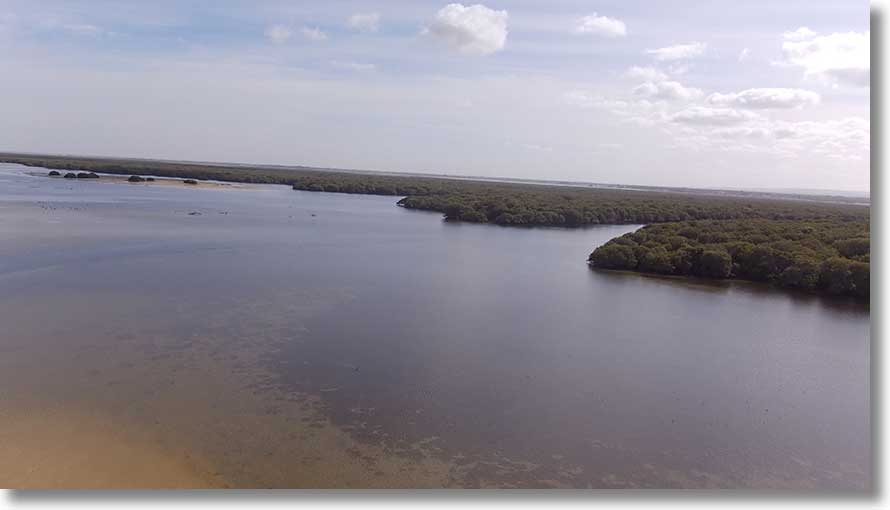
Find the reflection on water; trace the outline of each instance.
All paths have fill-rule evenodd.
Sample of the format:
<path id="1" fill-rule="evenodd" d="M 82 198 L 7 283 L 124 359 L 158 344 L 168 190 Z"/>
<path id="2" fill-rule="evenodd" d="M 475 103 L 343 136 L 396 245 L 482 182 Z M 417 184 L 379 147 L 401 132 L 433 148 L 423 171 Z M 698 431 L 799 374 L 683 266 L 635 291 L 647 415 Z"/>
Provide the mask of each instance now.
<path id="1" fill-rule="evenodd" d="M 299 193 L 280 186 L 213 190 L 64 181 L 26 175 L 19 166 L 0 167 L 0 324 L 9 325 L 0 340 L 0 404 L 9 424 L 18 416 L 57 415 L 64 409 L 100 416 L 128 431 L 128 439 L 161 451 L 201 477 L 192 485 L 279 486 L 768 487 L 863 487 L 869 484 L 869 311 L 860 305 L 774 291 L 763 286 L 664 279 L 588 270 L 584 260 L 593 247 L 635 227 L 602 227 L 583 230 L 519 229 L 445 223 L 435 214 L 399 209 L 392 198 Z M 6 474 L 16 469 L 0 463 L 0 479 L 23 480 Z"/>

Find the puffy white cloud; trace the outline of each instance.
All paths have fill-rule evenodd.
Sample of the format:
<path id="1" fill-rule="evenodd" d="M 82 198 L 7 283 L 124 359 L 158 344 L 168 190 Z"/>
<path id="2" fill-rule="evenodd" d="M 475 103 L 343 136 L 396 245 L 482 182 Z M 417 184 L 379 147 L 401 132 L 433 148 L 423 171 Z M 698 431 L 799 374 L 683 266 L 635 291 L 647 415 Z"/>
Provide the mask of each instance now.
<path id="1" fill-rule="evenodd" d="M 329 64 L 333 67 L 344 70 L 360 72 L 372 71 L 376 70 L 376 65 L 369 63 L 364 63 L 348 61 L 342 61 L 332 60 Z"/>
<path id="2" fill-rule="evenodd" d="M 380 14 L 375 12 L 376 13 L 356 13 L 350 16 L 347 21 L 347 26 L 352 29 L 365 32 L 376 32 L 379 30 Z"/>
<path id="3" fill-rule="evenodd" d="M 783 42 L 782 48 L 785 58 L 785 64 L 804 68 L 805 77 L 819 77 L 833 84 L 842 84 L 868 88 L 870 84 L 870 52 L 869 45 L 870 31 L 860 32 L 834 33 L 827 35 L 817 35 L 811 32 L 803 39 L 787 40 Z"/>
<path id="4" fill-rule="evenodd" d="M 647 81 L 660 81 L 667 80 L 668 76 L 664 73 L 653 67 L 645 67 L 633 66 L 625 72 L 625 76 L 636 79 L 641 79 Z"/>
<path id="5" fill-rule="evenodd" d="M 708 102 L 715 105 L 754 109 L 779 109 L 798 108 L 818 104 L 821 100 L 820 95 L 814 92 L 801 89 L 781 88 L 754 88 L 735 93 L 722 94 L 714 93 L 708 96 Z"/>
<path id="6" fill-rule="evenodd" d="M 327 34 L 323 31 L 318 28 L 303 27 L 300 31 L 303 37 L 311 41 L 318 42 L 327 40 L 328 38 Z"/>
<path id="7" fill-rule="evenodd" d="M 281 44 L 287 41 L 292 37 L 292 33 L 291 29 L 283 25 L 272 25 L 265 30 L 265 35 L 270 41 Z"/>
<path id="8" fill-rule="evenodd" d="M 818 34 L 807 27 L 801 27 L 796 30 L 792 31 L 787 31 L 783 33 L 783 38 L 787 40 L 794 41 L 799 41 L 810 38 Z"/>
<path id="9" fill-rule="evenodd" d="M 707 43 L 697 42 L 692 43 L 676 45 L 655 49 L 646 50 L 645 53 L 653 56 L 656 60 L 665 61 L 681 60 L 694 58 L 703 55 L 707 47 Z"/>
<path id="10" fill-rule="evenodd" d="M 646 99 L 614 99 L 586 91 L 576 90 L 565 93 L 564 98 L 566 103 L 580 108 L 601 110 L 618 117 L 621 122 L 648 127 L 656 126 L 669 120 L 666 111 L 668 103 L 664 102 L 653 102 Z"/>
<path id="11" fill-rule="evenodd" d="M 592 34 L 607 37 L 622 37 L 626 35 L 627 31 L 625 23 L 623 21 L 605 16 L 599 16 L 595 11 L 593 14 L 580 18 L 574 32 L 581 34 Z"/>
<path id="12" fill-rule="evenodd" d="M 480 4 L 467 6 L 457 3 L 447 5 L 438 11 L 432 23 L 426 28 L 425 33 L 441 40 L 453 48 L 463 53 L 475 55 L 488 55 L 501 50 L 505 47 L 507 36 L 507 27 L 508 13 L 504 10 L 494 10 Z"/>
<path id="13" fill-rule="evenodd" d="M 740 51 L 738 58 L 738 62 L 742 62 L 746 60 L 750 57 L 750 49 L 746 47 Z"/>
<path id="14" fill-rule="evenodd" d="M 680 100 L 690 100 L 703 96 L 701 89 L 690 87 L 686 87 L 680 83 L 675 81 L 648 81 L 632 89 L 635 95 L 656 99 L 671 101 Z"/>
<path id="15" fill-rule="evenodd" d="M 750 112 L 727 108 L 717 108 L 694 106 L 685 109 L 672 115 L 670 119 L 672 122 L 684 124 L 707 126 L 721 126 L 739 124 L 760 118 Z"/>

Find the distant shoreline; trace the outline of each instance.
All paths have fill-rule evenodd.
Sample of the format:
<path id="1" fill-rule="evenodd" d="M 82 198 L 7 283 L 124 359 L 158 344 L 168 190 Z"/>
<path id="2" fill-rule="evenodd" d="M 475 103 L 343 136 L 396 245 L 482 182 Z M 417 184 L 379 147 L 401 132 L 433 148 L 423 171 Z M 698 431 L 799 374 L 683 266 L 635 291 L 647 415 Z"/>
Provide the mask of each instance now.
<path id="1" fill-rule="evenodd" d="M 180 180 L 183 186 L 208 186 L 211 181 L 257 184 L 282 184 L 303 191 L 404 197 L 396 203 L 404 208 L 442 213 L 445 220 L 506 226 L 579 228 L 598 225 L 648 225 L 630 237 L 615 238 L 592 252 L 589 261 L 600 268 L 684 276 L 690 273 L 716 279 L 731 277 L 753 281 L 778 282 L 783 286 L 868 298 L 870 205 L 846 202 L 718 195 L 677 192 L 528 184 L 316 170 L 292 170 L 101 159 L 64 158 L 45 156 L 5 156 L 0 152 L 0 161 L 63 171 L 82 171 L 116 175 L 107 179 L 124 183 L 125 176 L 149 175 Z M 730 225 L 736 230 L 730 234 L 723 231 Z M 655 234 L 669 228 L 676 232 Z"/>
<path id="2" fill-rule="evenodd" d="M 113 174 L 99 173 L 100 178 L 98 182 L 118 184 L 124 184 L 134 186 L 169 186 L 193 188 L 197 187 L 202 188 L 212 188 L 245 189 L 248 185 L 241 183 L 233 183 L 219 182 L 208 180 L 200 180 L 193 184 L 188 184 L 179 178 L 156 176 L 145 174 L 140 174 L 140 177 L 152 177 L 154 181 L 128 182 L 129 176 Z M 48 176 L 46 172 L 25 172 L 30 175 L 38 177 L 47 177 L 57 179 L 64 179 L 63 175 L 59 176 Z M 96 179 L 89 179 L 90 182 Z M 81 181 L 84 179 L 77 179 Z"/>
<path id="3" fill-rule="evenodd" d="M 382 176 L 482 183 L 561 187 L 580 189 L 630 191 L 680 194 L 702 196 L 785 200 L 870 206 L 870 193 L 862 192 L 866 197 L 847 195 L 828 191 L 824 193 L 808 192 L 752 189 L 746 190 L 660 186 L 514 178 L 406 172 L 391 172 L 293 165 L 252 164 L 116 157 L 41 154 L 34 153 L 0 152 L 0 162 L 17 163 L 29 166 L 42 166 L 48 168 L 80 170 L 91 170 L 97 165 L 125 168 L 161 168 L 174 167 L 191 170 L 197 173 L 207 169 L 213 169 L 233 176 L 248 171 L 281 180 L 276 182 L 263 181 L 258 183 L 293 185 L 286 180 L 302 173 L 345 174 L 372 176 Z M 49 166 L 54 162 L 71 163 L 80 162 L 81 166 Z M 220 178 L 224 181 L 256 183 L 258 181 Z M 47 164 L 30 164 L 38 159 Z"/>

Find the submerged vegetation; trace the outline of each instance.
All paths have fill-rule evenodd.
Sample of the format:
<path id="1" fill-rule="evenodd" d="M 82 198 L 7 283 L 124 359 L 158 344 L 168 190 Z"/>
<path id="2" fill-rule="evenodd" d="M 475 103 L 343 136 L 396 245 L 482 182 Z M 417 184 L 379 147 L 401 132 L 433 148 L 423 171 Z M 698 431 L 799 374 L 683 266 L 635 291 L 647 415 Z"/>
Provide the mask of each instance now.
<path id="1" fill-rule="evenodd" d="M 183 183 L 196 184 L 196 179 L 251 183 L 284 184 L 303 191 L 401 196 L 398 204 L 404 208 L 441 212 L 446 220 L 516 226 L 579 227 L 602 224 L 649 224 L 637 232 L 614 239 L 594 251 L 588 260 L 593 267 L 673 275 L 691 275 L 709 278 L 734 278 L 770 282 L 786 287 L 867 298 L 869 291 L 869 207 L 847 203 L 835 196 L 832 202 L 768 198 L 755 193 L 656 189 L 622 189 L 588 186 L 547 185 L 341 171 L 304 167 L 258 167 L 143 160 L 0 154 L 0 161 L 57 169 L 131 175 L 130 182 L 142 182 L 144 174 L 183 179 Z M 72 178 L 80 175 L 69 173 L 63 177 Z"/>

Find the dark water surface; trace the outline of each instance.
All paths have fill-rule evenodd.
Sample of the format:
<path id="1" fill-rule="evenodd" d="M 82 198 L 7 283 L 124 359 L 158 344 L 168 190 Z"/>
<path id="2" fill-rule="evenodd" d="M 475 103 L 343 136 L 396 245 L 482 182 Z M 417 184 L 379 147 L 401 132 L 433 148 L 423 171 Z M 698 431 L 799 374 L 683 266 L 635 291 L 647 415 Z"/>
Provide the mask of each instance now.
<path id="1" fill-rule="evenodd" d="M 438 214 L 400 209 L 393 198 L 300 192 L 274 186 L 199 188 L 83 182 L 28 175 L 24 167 L 0 164 L 0 381 L 0 405 L 35 413 L 54 405 L 79 406 L 147 430 L 140 438 L 206 461 L 214 475 L 233 485 L 708 487 L 860 488 L 870 484 L 869 369 L 869 310 L 860 305 L 780 292 L 749 284 L 712 284 L 589 271 L 584 259 L 594 247 L 636 226 L 606 226 L 581 230 L 507 228 L 442 222 Z M 353 472 L 339 473 L 338 454 L 354 461 Z"/>

